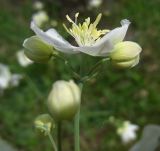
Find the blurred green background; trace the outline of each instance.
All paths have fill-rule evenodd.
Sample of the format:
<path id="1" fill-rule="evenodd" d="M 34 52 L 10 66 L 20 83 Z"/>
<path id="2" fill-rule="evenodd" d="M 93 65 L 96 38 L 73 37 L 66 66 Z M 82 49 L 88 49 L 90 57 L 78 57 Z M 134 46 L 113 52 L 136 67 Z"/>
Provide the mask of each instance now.
<path id="1" fill-rule="evenodd" d="M 117 0 L 104 0 L 102 4 L 98 7 L 90 8 L 87 0 L 44 0 L 44 9 L 50 17 L 56 23 L 55 27 L 66 39 L 73 40 L 66 32 L 61 24 L 66 22 L 65 14 L 69 14 L 72 18 L 76 12 L 80 12 L 79 20 L 86 18 L 89 16 L 94 20 L 98 13 L 103 13 L 103 17 L 99 26 L 111 29 L 119 26 L 121 20 L 125 18 L 129 19 L 132 23 L 127 34 L 126 39 L 138 42 L 142 46 L 143 50 L 140 62 L 135 68 L 128 70 L 117 70 L 109 63 L 104 65 L 98 78 L 90 81 L 84 87 L 82 99 L 81 132 L 81 151 L 126 151 L 135 143 L 133 142 L 126 145 L 122 144 L 119 137 L 116 132 L 116 127 L 107 121 L 111 116 L 121 121 L 128 120 L 140 126 L 138 133 L 139 136 L 143 127 L 148 124 L 160 124 L 160 75 L 160 46 L 160 0 Z M 0 97 L 0 136 L 7 141 L 20 150 L 27 151 L 48 151 L 52 150 L 51 145 L 48 138 L 43 137 L 36 134 L 33 125 L 34 118 L 39 114 L 47 112 L 46 101 L 49 92 L 54 81 L 62 79 L 69 80 L 71 75 L 62 62 L 56 60 L 45 64 L 34 64 L 24 68 L 20 66 L 17 60 L 16 52 L 21 49 L 24 39 L 34 34 L 29 28 L 32 15 L 37 11 L 33 7 L 34 1 L 26 0 L 0 0 L 0 63 L 7 64 L 12 72 L 14 72 L 25 75 L 17 88 L 8 88 Z M 73 149 L 73 126 L 69 122 L 64 122 L 63 127 L 63 150 L 68 151 Z M 85 61 L 81 61 L 81 57 L 69 57 L 73 65 L 78 66 L 83 62 L 83 66 L 97 62 L 97 58 L 92 58 L 84 54 Z M 50 27 L 48 25 L 44 28 Z"/>

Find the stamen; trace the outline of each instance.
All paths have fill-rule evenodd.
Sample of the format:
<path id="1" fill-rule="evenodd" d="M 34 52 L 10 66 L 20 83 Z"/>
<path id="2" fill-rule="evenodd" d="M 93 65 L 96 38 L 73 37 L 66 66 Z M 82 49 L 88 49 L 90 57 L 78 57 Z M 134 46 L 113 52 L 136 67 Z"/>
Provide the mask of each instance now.
<path id="1" fill-rule="evenodd" d="M 79 15 L 79 12 L 75 14 L 75 24 L 77 24 L 77 19 Z"/>
<path id="2" fill-rule="evenodd" d="M 66 16 L 66 17 L 69 22 L 74 23 L 72 19 L 67 15 Z"/>
<path id="3" fill-rule="evenodd" d="M 95 23 L 90 23 L 90 17 L 86 18 L 84 22 L 81 24 L 82 23 L 77 24 L 77 19 L 79 15 L 79 13 L 76 13 L 75 16 L 75 23 L 67 14 L 66 16 L 67 20 L 71 23 L 72 23 L 72 27 L 71 28 L 67 28 L 65 24 L 63 24 L 63 25 L 66 30 L 71 36 L 75 38 L 76 41 L 79 46 L 90 46 L 92 45 L 100 39 L 102 35 L 104 35 L 108 32 L 110 31 L 108 30 L 97 30 L 96 26 L 97 26 L 102 16 L 102 14 L 99 14 L 94 22 Z"/>
<path id="4" fill-rule="evenodd" d="M 94 23 L 93 24 L 95 28 L 98 24 L 102 16 L 101 12 L 97 17 Z"/>

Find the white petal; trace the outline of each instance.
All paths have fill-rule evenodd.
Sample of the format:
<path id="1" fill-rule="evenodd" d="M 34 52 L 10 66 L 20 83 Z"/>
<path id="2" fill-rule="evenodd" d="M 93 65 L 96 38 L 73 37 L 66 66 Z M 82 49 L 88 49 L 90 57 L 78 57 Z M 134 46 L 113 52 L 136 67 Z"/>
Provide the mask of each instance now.
<path id="1" fill-rule="evenodd" d="M 47 43 L 51 45 L 56 49 L 62 52 L 67 53 L 72 53 L 70 54 L 79 53 L 73 48 L 77 48 L 73 46 L 60 36 L 56 30 L 54 29 L 50 29 L 46 32 L 42 31 L 32 20 L 31 24 L 31 28 L 37 35 L 38 36 Z"/>
<path id="2" fill-rule="evenodd" d="M 105 43 L 101 45 L 87 46 L 80 47 L 74 48 L 77 50 L 92 56 L 107 56 L 109 53 L 110 52 L 105 50 L 112 50 L 113 48 L 111 44 L 107 41 Z"/>
<path id="3" fill-rule="evenodd" d="M 107 41 L 113 46 L 119 42 L 123 41 L 124 38 L 126 34 L 128 28 L 130 24 L 130 21 L 126 19 L 125 19 L 121 21 L 121 25 L 123 26 L 119 27 L 118 27 L 112 30 L 108 33 L 102 38 L 100 38 L 102 39 L 98 41 L 95 45 L 99 45 L 105 43 Z"/>
<path id="4" fill-rule="evenodd" d="M 125 19 L 121 21 L 121 25 L 123 26 L 114 29 L 107 34 L 105 36 L 95 43 L 95 45 L 89 47 L 85 47 L 75 48 L 78 50 L 87 54 L 94 56 L 105 56 L 109 55 L 109 54 L 112 50 L 115 44 L 119 42 L 123 41 L 123 40 L 125 36 L 130 23 L 130 21 L 129 21 Z"/>

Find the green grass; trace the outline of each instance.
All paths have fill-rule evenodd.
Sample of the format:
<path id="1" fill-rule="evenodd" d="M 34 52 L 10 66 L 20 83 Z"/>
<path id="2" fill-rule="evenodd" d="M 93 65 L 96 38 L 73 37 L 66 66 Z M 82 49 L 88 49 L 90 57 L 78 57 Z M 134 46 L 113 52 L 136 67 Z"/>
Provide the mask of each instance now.
<path id="1" fill-rule="evenodd" d="M 141 129 L 146 125 L 151 123 L 156 124 L 160 124 L 159 113 L 160 102 L 159 100 L 160 96 L 159 92 L 160 88 L 159 84 L 160 80 L 159 76 L 160 72 L 159 67 L 160 63 L 159 59 L 160 53 L 159 49 L 160 37 L 160 19 L 159 1 L 154 0 L 146 2 L 145 0 L 135 0 L 134 2 L 126 0 L 120 0 L 122 1 L 112 3 L 111 15 L 103 18 L 104 24 L 107 22 L 110 26 L 116 27 L 122 18 L 126 18 L 131 19 L 132 23 L 127 36 L 131 40 L 136 41 L 142 45 L 143 51 L 140 63 L 136 68 L 129 70 L 116 70 L 109 64 L 104 65 L 98 78 L 91 81 L 84 86 L 82 106 L 81 127 L 81 145 L 83 151 L 87 151 L 91 150 L 98 151 L 98 150 L 105 151 L 127 151 L 133 143 L 125 146 L 121 144 L 120 139 L 116 133 L 116 128 L 108 122 L 108 119 L 111 115 L 120 120 L 129 120 L 141 126 Z M 30 18 L 33 11 L 30 2 L 13 2 L 3 0 L 0 9 L 0 62 L 8 64 L 13 72 L 23 73 L 26 77 L 21 83 L 19 87 L 5 91 L 5 94 L 0 99 L 0 128 L 1 136 L 6 139 L 15 146 L 26 151 L 43 150 L 47 151 L 51 150 L 51 145 L 47 138 L 36 135 L 33 126 L 34 118 L 39 114 L 47 112 L 47 109 L 45 103 L 53 82 L 60 79 L 69 79 L 70 77 L 69 70 L 59 61 L 52 62 L 43 65 L 39 64 L 35 64 L 25 69 L 19 66 L 15 54 L 18 50 L 22 48 L 22 43 L 24 39 L 32 34 L 29 28 Z M 64 141 L 64 150 L 69 150 L 73 149 L 72 127 L 69 123 L 65 122 L 63 131 L 65 134 L 63 139 Z M 61 22 L 64 22 L 65 17 L 61 15 L 68 13 L 66 8 L 64 12 L 56 13 L 50 13 Z M 79 66 L 81 60 L 80 56 L 73 59 L 71 55 L 69 58 L 75 67 Z M 86 56 L 85 57 L 86 64 L 82 64 L 84 68 L 86 65 L 91 65 L 97 60 L 90 57 Z M 63 5 L 56 3 L 56 7 L 53 11 L 59 9 L 63 10 Z M 62 34 L 66 36 L 62 27 L 58 26 Z M 96 16 L 96 12 L 92 12 L 92 16 Z M 50 8 L 47 12 L 52 12 Z M 141 130 L 137 133 L 141 135 Z M 67 9 L 70 11 L 71 7 Z M 88 15 L 83 13 L 86 17 Z M 77 12 L 79 10 L 73 10 Z"/>

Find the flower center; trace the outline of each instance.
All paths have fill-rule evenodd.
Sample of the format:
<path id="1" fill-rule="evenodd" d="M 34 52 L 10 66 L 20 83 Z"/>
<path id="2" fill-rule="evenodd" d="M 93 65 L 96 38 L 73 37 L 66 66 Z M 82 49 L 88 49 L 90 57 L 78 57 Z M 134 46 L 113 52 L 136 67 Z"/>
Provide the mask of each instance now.
<path id="1" fill-rule="evenodd" d="M 71 36 L 75 38 L 76 41 L 79 46 L 90 46 L 94 44 L 96 42 L 101 39 L 101 36 L 106 34 L 106 33 L 110 31 L 108 30 L 97 30 L 96 26 L 97 26 L 101 18 L 102 14 L 99 14 L 96 19 L 93 23 L 90 23 L 90 17 L 86 18 L 84 22 L 81 24 L 82 23 L 77 24 L 77 20 L 79 13 L 76 13 L 75 16 L 75 21 L 73 21 L 67 14 L 66 16 L 67 20 L 71 23 L 72 23 L 72 27 L 71 28 L 67 28 L 65 24 L 63 24 L 63 25 L 66 30 Z"/>

